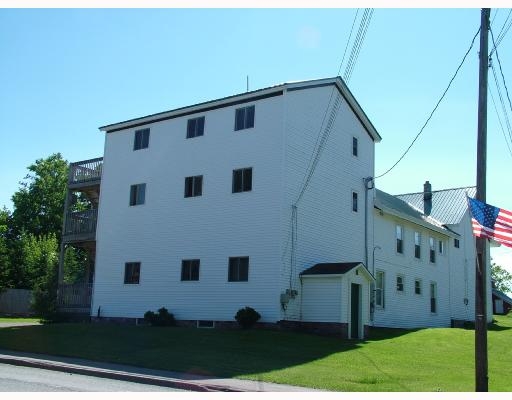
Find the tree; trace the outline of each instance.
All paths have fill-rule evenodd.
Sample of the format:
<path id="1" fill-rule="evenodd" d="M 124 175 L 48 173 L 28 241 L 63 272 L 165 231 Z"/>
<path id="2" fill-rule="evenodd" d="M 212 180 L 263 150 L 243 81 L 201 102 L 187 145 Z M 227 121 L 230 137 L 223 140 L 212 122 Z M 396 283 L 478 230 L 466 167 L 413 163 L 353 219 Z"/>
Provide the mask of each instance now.
<path id="1" fill-rule="evenodd" d="M 45 236 L 37 237 L 31 234 L 24 233 L 21 238 L 24 267 L 29 280 L 32 282 L 33 296 L 32 307 L 35 312 L 44 319 L 51 319 L 55 316 L 57 309 L 58 260 L 58 243 L 55 234 L 50 234 Z"/>
<path id="2" fill-rule="evenodd" d="M 494 281 L 496 289 L 503 292 L 507 293 L 508 292 L 512 292 L 512 274 L 510 273 L 501 266 L 493 262 L 491 266 L 491 277 Z"/>
<path id="3" fill-rule="evenodd" d="M 45 159 L 39 159 L 33 164 L 28 167 L 29 173 L 20 184 L 20 189 L 11 197 L 14 205 L 13 220 L 13 227 L 18 235 L 24 232 L 38 237 L 54 233 L 59 241 L 62 227 L 68 171 L 67 161 L 62 158 L 61 153 L 55 153 Z"/>
<path id="4" fill-rule="evenodd" d="M 7 209 L 0 210 L 0 294 L 5 288 L 9 287 L 9 274 L 11 269 L 10 266 L 10 256 L 7 235 L 8 231 L 8 227 L 10 215 Z"/>

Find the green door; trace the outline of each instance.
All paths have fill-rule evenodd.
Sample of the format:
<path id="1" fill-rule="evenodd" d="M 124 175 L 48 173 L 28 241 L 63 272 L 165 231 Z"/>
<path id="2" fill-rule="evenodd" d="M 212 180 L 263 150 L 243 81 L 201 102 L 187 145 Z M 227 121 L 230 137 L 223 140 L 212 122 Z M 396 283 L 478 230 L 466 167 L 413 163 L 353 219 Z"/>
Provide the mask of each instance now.
<path id="1" fill-rule="evenodd" d="M 351 335 L 350 335 L 353 340 L 359 338 L 360 313 L 360 285 L 352 283 L 351 286 Z"/>

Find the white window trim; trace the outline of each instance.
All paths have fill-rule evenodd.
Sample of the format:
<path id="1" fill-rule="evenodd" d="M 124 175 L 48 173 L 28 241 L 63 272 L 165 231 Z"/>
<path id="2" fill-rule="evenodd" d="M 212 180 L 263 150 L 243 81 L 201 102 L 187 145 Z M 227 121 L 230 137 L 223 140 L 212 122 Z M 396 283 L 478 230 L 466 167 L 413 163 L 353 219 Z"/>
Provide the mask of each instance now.
<path id="1" fill-rule="evenodd" d="M 405 280 L 405 276 L 402 274 L 396 274 L 395 283 L 395 289 L 396 293 L 401 295 L 405 294 L 406 288 Z M 402 290 L 398 290 L 398 278 L 401 278 L 402 280 Z"/>
<path id="2" fill-rule="evenodd" d="M 417 296 L 423 296 L 423 284 L 422 279 L 418 278 L 415 278 L 414 281 L 414 294 Z M 416 282 L 419 282 L 420 286 L 420 293 L 416 293 Z"/>

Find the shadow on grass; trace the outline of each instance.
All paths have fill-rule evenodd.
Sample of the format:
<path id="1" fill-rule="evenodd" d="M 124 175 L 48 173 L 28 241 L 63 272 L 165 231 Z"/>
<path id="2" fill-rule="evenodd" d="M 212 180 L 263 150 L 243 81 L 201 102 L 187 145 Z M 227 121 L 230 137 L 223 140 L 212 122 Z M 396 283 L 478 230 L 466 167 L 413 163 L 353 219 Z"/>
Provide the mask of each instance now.
<path id="1" fill-rule="evenodd" d="M 249 330 L 225 329 L 167 328 L 78 323 L 56 323 L 46 325 L 6 328 L 0 329 L 0 348 L 12 350 L 86 359 L 96 361 L 115 363 L 194 374 L 224 377 L 233 377 L 262 374 L 306 364 L 337 353 L 351 351 L 364 345 L 366 341 L 343 340 L 339 338 L 320 336 L 311 334 L 259 329 Z M 413 332 L 413 330 L 378 328 L 371 328 L 369 341 L 392 339 Z"/>
<path id="2" fill-rule="evenodd" d="M 512 329 L 512 327 L 508 326 L 501 325 L 498 321 L 494 320 L 493 319 L 493 323 L 487 324 L 487 330 L 490 331 L 506 331 Z M 473 322 L 465 322 L 463 328 L 467 330 L 474 330 L 475 328 L 475 323 Z"/>

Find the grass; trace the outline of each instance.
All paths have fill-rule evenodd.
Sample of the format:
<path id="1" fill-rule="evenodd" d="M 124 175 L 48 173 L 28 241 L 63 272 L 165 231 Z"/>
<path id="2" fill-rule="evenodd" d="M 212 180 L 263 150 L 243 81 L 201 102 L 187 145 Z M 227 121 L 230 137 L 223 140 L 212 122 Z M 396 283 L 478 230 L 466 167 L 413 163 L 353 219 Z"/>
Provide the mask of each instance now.
<path id="1" fill-rule="evenodd" d="M 36 317 L 31 318 L 29 317 L 22 317 L 4 316 L 0 316 L 0 323 L 22 322 L 30 322 L 28 323 L 36 322 L 40 322 L 40 318 Z"/>
<path id="2" fill-rule="evenodd" d="M 107 361 L 160 369 L 264 381 L 338 391 L 474 391 L 474 330 L 443 328 L 413 330 L 381 329 L 373 330 L 369 340 L 357 342 L 305 334 L 264 330 L 216 330 L 184 328 L 162 328 L 92 324 L 51 324 L 38 326 L 0 328 L 0 348 L 83 358 L 100 361 Z M 489 369 L 489 390 L 494 391 L 512 391 L 512 369 L 509 364 L 512 357 L 512 317 L 497 317 L 497 323 L 488 331 Z"/>

